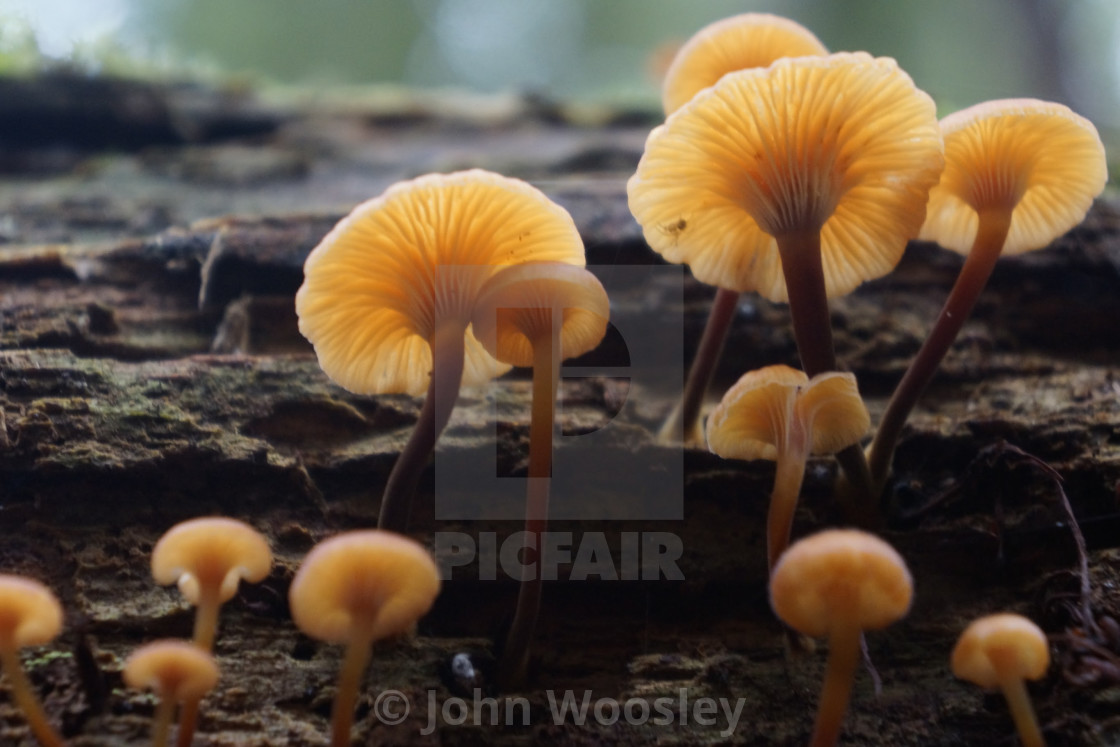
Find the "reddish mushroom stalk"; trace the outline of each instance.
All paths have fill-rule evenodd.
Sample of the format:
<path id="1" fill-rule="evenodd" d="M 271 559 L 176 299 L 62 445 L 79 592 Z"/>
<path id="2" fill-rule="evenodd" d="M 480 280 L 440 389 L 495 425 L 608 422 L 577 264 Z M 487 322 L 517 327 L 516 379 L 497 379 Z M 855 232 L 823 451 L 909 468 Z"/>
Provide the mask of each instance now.
<path id="1" fill-rule="evenodd" d="M 849 624 L 847 620 L 841 620 L 830 629 L 828 637 L 828 661 L 812 737 L 810 743 L 811 747 L 833 747 L 837 744 L 851 697 L 851 692 L 861 655 L 861 626 Z"/>
<path id="2" fill-rule="evenodd" d="M 63 742 L 49 722 L 41 704 L 23 670 L 17 648 L 13 646 L 1 646 L 0 651 L 0 661 L 9 682 L 12 695 L 21 710 L 33 734 L 43 747 L 62 747 Z"/>
<path id="3" fill-rule="evenodd" d="M 361 626 L 355 625 L 347 646 L 340 670 L 336 695 L 332 706 L 331 747 L 348 747 L 351 743 L 351 732 L 355 708 L 362 678 L 371 659 L 373 639 Z"/>

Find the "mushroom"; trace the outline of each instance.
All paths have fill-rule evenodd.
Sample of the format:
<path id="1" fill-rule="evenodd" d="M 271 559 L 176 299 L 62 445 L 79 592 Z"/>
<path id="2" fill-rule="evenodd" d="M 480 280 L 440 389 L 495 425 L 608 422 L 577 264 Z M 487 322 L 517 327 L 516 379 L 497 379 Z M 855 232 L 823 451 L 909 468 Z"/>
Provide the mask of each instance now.
<path id="1" fill-rule="evenodd" d="M 380 529 L 342 533 L 319 543 L 307 555 L 293 579 L 289 592 L 289 605 L 295 625 L 310 637 L 332 643 L 346 643 L 346 648 L 332 714 L 332 747 L 348 747 L 355 703 L 361 678 L 369 661 L 372 642 L 409 631 L 430 608 L 439 590 L 440 582 L 435 562 L 423 547 L 409 538 Z"/>
<path id="2" fill-rule="evenodd" d="M 181 593 L 196 609 L 193 643 L 206 652 L 212 649 L 217 630 L 220 605 L 234 596 L 242 579 L 255 583 L 264 579 L 272 567 L 272 554 L 264 537 L 249 525 L 237 520 L 221 517 L 209 517 L 184 521 L 174 526 L 161 537 L 152 551 L 151 566 L 153 577 L 161 585 L 177 583 Z M 181 710 L 177 744 L 181 747 L 189 745 L 193 736 L 199 701 L 187 699 Z"/>
<path id="3" fill-rule="evenodd" d="M 451 414 L 461 385 L 477 385 L 509 369 L 488 356 L 469 331 L 470 316 L 479 288 L 500 266 L 531 261 L 554 261 L 583 266 L 584 247 L 570 214 L 527 183 L 478 169 L 445 175 L 431 174 L 393 185 L 382 195 L 356 207 L 309 255 L 304 266 L 305 279 L 295 298 L 300 332 L 313 343 L 321 368 L 335 382 L 356 394 L 427 393 L 418 422 L 389 476 L 382 499 L 378 526 L 402 532 L 407 527 L 412 501 L 422 470 Z"/>
<path id="4" fill-rule="evenodd" d="M 60 633 L 62 622 L 62 608 L 55 595 L 45 586 L 36 580 L 16 575 L 0 574 L 0 661 L 9 681 L 13 698 L 23 713 L 34 736 L 45 747 L 61 747 L 62 740 L 48 721 L 41 704 L 23 670 L 19 655 L 19 648 L 47 644 Z"/>
<path id="5" fill-rule="evenodd" d="M 219 674 L 217 666 L 211 654 L 191 643 L 177 640 L 162 640 L 149 643 L 134 651 L 128 658 L 122 671 L 122 678 L 128 686 L 137 689 L 150 688 L 158 694 L 160 701 L 155 713 L 152 733 L 154 747 L 163 747 L 167 744 L 170 727 L 176 703 L 196 703 L 216 685 Z"/>
<path id="6" fill-rule="evenodd" d="M 881 492 L 898 438 L 906 419 L 964 324 L 1001 253 L 1016 254 L 1043 247 L 1081 221 L 1108 178 L 1105 152 L 1094 125 L 1063 105 L 1029 99 L 988 101 L 949 115 L 940 122 L 945 141 L 946 167 L 939 183 L 931 190 L 928 214 L 919 236 L 967 256 L 959 275 L 929 335 L 893 393 L 867 454 L 876 492 Z"/>
<path id="7" fill-rule="evenodd" d="M 775 365 L 747 373 L 728 391 L 708 419 L 707 434 L 709 450 L 724 458 L 774 460 L 776 468 L 767 522 L 768 567 L 772 570 L 787 546 L 808 456 L 834 453 L 860 440 L 870 426 L 869 414 L 860 397 L 855 377 L 849 373 L 827 372 L 809 379 L 804 373 L 784 365 Z"/>
<path id="8" fill-rule="evenodd" d="M 540 558 L 542 536 L 547 524 L 555 409 L 561 361 L 593 350 L 605 335 L 610 310 L 607 295 L 598 279 L 585 268 L 557 263 L 530 263 L 505 268 L 491 277 L 482 288 L 471 323 L 475 333 L 488 352 L 498 360 L 515 366 L 532 366 L 533 372 L 530 444 L 525 522 L 526 552 L 515 615 L 503 651 L 499 677 L 504 687 L 516 686 L 525 680 L 530 646 L 539 610 L 542 583 Z"/>
<path id="9" fill-rule="evenodd" d="M 1045 744 L 1023 679 L 1038 680 L 1044 676 L 1050 664 L 1048 643 L 1045 634 L 1029 619 L 1017 614 L 1004 613 L 983 617 L 973 621 L 962 633 L 951 655 L 951 668 L 956 677 L 967 680 L 987 689 L 999 688 L 1003 691 L 1020 737 L 1025 747 L 1041 747 Z"/>
<path id="10" fill-rule="evenodd" d="M 862 631 L 882 629 L 906 615 L 913 597 L 911 576 L 903 560 L 889 544 L 872 535 L 858 530 L 834 529 L 824 531 L 795 542 L 776 564 L 770 580 L 771 604 L 778 617 L 795 630 L 813 637 L 828 636 L 829 658 L 814 730 L 810 745 L 820 747 L 835 744 L 842 726 L 860 653 Z"/>
<path id="11" fill-rule="evenodd" d="M 928 189 L 935 184 L 943 166 L 942 143 L 932 100 L 890 58 L 873 58 L 864 53 L 842 53 L 826 56 L 781 59 L 768 68 L 733 72 L 700 93 L 651 132 L 637 170 L 628 183 L 629 205 L 651 247 L 669 261 L 687 263 L 697 279 L 736 291 L 755 290 L 770 301 L 789 302 L 795 336 L 803 367 L 808 376 L 837 369 L 827 299 L 849 292 L 862 282 L 890 272 L 923 222 Z M 850 448 L 841 454 L 842 465 L 857 484 L 869 488 L 863 454 Z"/>
<path id="12" fill-rule="evenodd" d="M 700 91 L 715 84 L 725 74 L 738 70 L 766 67 L 780 58 L 810 55 L 826 55 L 829 51 L 808 29 L 786 18 L 764 13 L 745 13 L 717 21 L 701 29 L 679 48 L 668 68 L 662 86 L 662 105 L 667 116 L 689 101 Z M 700 410 L 723 347 L 740 295 L 739 291 L 719 286 L 702 336 L 688 374 L 681 400 L 659 432 L 659 438 L 665 442 L 701 443 L 703 435 L 699 427 Z"/>

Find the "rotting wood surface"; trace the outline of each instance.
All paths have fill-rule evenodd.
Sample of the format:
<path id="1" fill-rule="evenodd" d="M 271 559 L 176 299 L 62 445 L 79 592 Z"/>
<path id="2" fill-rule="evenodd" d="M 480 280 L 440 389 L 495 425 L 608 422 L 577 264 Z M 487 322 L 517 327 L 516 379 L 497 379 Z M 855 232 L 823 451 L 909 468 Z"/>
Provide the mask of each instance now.
<path id="1" fill-rule="evenodd" d="M 683 275 L 640 282 L 642 268 L 660 267 L 626 209 L 625 186 L 653 120 L 628 115 L 577 122 L 561 107 L 517 101 L 503 111 L 354 105 L 338 111 L 248 109 L 256 130 L 237 139 L 186 136 L 109 155 L 54 144 L 4 153 L 0 192 L 0 569 L 41 578 L 61 596 L 68 614 L 64 635 L 24 658 L 52 719 L 73 745 L 145 745 L 153 700 L 123 688 L 118 671 L 130 650 L 155 637 L 190 635 L 191 613 L 174 590 L 154 586 L 147 557 L 158 535 L 178 520 L 217 512 L 245 519 L 268 534 L 278 558 L 272 575 L 225 605 L 216 650 L 224 678 L 202 707 L 198 745 L 323 745 L 340 651 L 297 635 L 286 609 L 286 589 L 299 560 L 315 542 L 339 530 L 372 525 L 378 493 L 420 408 L 409 397 L 355 397 L 328 382 L 296 329 L 292 301 L 306 253 L 344 212 L 401 178 L 431 171 L 480 166 L 529 179 L 570 209 L 584 237 L 592 270 L 621 265 L 635 270 L 611 295 L 615 322 L 663 317 L 686 332 L 665 342 L 690 355 L 712 292 Z M 1055 664 L 1032 692 L 1051 745 L 1113 744 L 1120 740 L 1120 377 L 1120 204 L 1104 198 L 1083 225 L 1044 251 L 1004 260 L 908 429 L 898 451 L 887 537 L 908 561 L 917 582 L 916 605 L 906 620 L 867 639 L 883 691 L 861 672 L 843 738 L 845 745 L 1012 744 L 1010 720 L 1001 699 L 953 679 L 947 653 L 969 618 L 1006 608 L 1032 616 L 1051 635 Z M 631 470 L 676 461 L 683 467 L 683 521 L 564 521 L 557 531 L 603 534 L 617 548 L 622 532 L 669 532 L 681 537 L 683 581 L 558 581 L 547 585 L 528 699 L 531 724 L 487 724 L 429 724 L 429 691 L 440 705 L 490 685 L 451 676 L 450 657 L 468 651 L 483 668 L 513 608 L 514 582 L 480 580 L 477 566 L 458 569 L 416 637 L 377 648 L 356 718 L 359 743 L 799 744 L 807 740 L 823 667 L 822 653 L 791 657 L 766 601 L 763 523 L 772 467 L 657 446 L 650 435 L 672 404 L 674 392 L 619 378 L 566 379 L 561 421 L 567 432 L 602 431 Z M 939 308 L 961 260 L 933 246 L 914 244 L 896 272 L 833 303 L 838 352 L 877 414 Z M 522 475 L 527 441 L 528 379 L 517 376 L 465 396 L 439 449 L 450 463 L 496 447 L 498 470 Z M 718 377 L 723 388 L 749 367 L 797 361 L 785 308 L 744 296 Z M 549 699 L 570 690 L 578 698 L 673 700 L 672 723 L 553 723 Z M 1016 446 L 1057 469 L 1088 540 L 1097 641 L 1076 615 L 1075 550 L 1051 479 L 1000 442 Z M 834 466 L 822 459 L 810 464 L 795 536 L 842 520 L 828 497 Z M 436 521 L 429 472 L 413 519 L 416 538 L 430 542 L 433 531 L 512 534 L 518 522 Z M 678 712 L 684 697 L 745 700 L 734 732 L 719 712 L 709 725 Z M 372 711 L 379 692 L 401 691 L 414 706 L 404 723 L 387 726 Z M 0 744 L 31 744 L 22 721 L 6 701 L 0 705 Z M 614 475 L 590 465 L 583 476 L 590 501 L 628 501 L 609 492 Z M 625 341 L 615 335 L 581 364 L 619 367 L 629 359 Z M 191 110 L 215 117 L 194 90 Z"/>

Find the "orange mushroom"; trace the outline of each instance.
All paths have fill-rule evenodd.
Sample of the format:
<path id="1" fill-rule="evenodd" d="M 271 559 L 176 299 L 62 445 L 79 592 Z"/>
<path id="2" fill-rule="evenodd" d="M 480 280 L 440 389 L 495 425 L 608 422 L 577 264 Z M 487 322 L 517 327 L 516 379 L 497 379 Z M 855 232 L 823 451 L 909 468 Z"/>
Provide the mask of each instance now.
<path id="1" fill-rule="evenodd" d="M 375 641 L 411 630 L 418 619 L 430 609 L 439 590 L 440 582 L 436 565 L 428 551 L 409 538 L 382 529 L 341 533 L 316 545 L 306 557 L 295 575 L 289 591 L 289 605 L 295 625 L 308 636 L 331 643 L 346 643 L 346 648 L 332 714 L 332 747 L 348 747 L 355 703 L 361 678 L 369 661 L 372 645 Z"/>
<path id="2" fill-rule="evenodd" d="M 1003 691 L 1024 747 L 1044 747 L 1045 743 L 1024 683 L 1024 679 L 1037 680 L 1044 676 L 1050 664 L 1049 648 L 1045 634 L 1030 620 L 1020 615 L 1005 613 L 982 617 L 972 622 L 962 633 L 951 655 L 951 667 L 954 675 L 988 689 L 998 688 Z"/>
<path id="3" fill-rule="evenodd" d="M 835 746 L 845 716 L 860 655 L 860 639 L 863 631 L 881 629 L 905 616 L 909 609 L 913 592 L 910 574 L 903 560 L 891 546 L 879 538 L 861 531 L 836 529 L 823 531 L 794 543 L 778 562 L 770 578 L 771 604 L 778 618 L 805 636 L 828 636 L 829 658 L 814 730 L 810 744 L 814 747 Z"/>
<path id="4" fill-rule="evenodd" d="M 902 427 L 973 308 L 1001 253 L 1015 254 L 1043 247 L 1080 222 L 1108 179 L 1104 148 L 1093 124 L 1060 104 L 1027 99 L 1012 99 L 982 103 L 945 117 L 940 124 L 945 138 L 946 167 L 939 183 L 931 190 L 928 215 L 920 236 L 967 256 L 955 284 L 926 341 L 911 362 L 887 406 L 867 455 L 875 492 L 881 492 Z"/>
<path id="5" fill-rule="evenodd" d="M 137 689 L 151 688 L 159 695 L 160 701 L 154 716 L 152 735 L 154 747 L 163 747 L 167 744 L 170 727 L 176 704 L 198 702 L 217 684 L 219 673 L 212 654 L 191 643 L 177 640 L 162 640 L 149 643 L 133 652 L 128 658 L 122 671 L 122 678 L 128 686 Z"/>
<path id="6" fill-rule="evenodd" d="M 0 662 L 8 679 L 13 697 L 23 713 L 34 736 L 45 747 L 62 747 L 62 740 L 48 721 L 45 713 L 21 665 L 19 651 L 21 647 L 42 645 L 51 641 L 59 634 L 62 624 L 62 608 L 55 595 L 45 586 L 36 580 L 16 575 L 0 574 Z"/>
<path id="7" fill-rule="evenodd" d="M 857 52 L 782 59 L 765 68 L 729 73 L 678 110 L 650 134 L 639 167 L 628 183 L 629 205 L 651 247 L 671 262 L 686 262 L 699 280 L 737 291 L 755 290 L 771 301 L 789 302 L 794 333 L 804 369 L 809 376 L 837 369 L 827 301 L 893 269 L 923 221 L 929 188 L 935 184 L 943 166 L 942 143 L 933 103 L 892 60 Z M 866 465 L 861 451 L 848 449 L 838 456 L 846 472 L 870 493 Z"/>
<path id="8" fill-rule="evenodd" d="M 585 262 L 583 244 L 569 213 L 525 182 L 478 169 L 446 175 L 432 174 L 396 184 L 379 197 L 358 206 L 326 236 L 305 261 L 305 279 L 295 298 L 300 331 L 314 346 L 321 367 L 330 378 L 350 391 L 365 394 L 428 392 L 416 426 L 387 481 L 380 508 L 379 528 L 401 531 L 407 527 L 413 493 L 437 439 L 449 419 L 461 385 L 479 384 L 508 369 L 484 352 L 467 327 L 480 286 L 502 266 L 530 261 L 553 261 L 583 266 Z"/>
<path id="9" fill-rule="evenodd" d="M 869 414 L 860 397 L 854 375 L 847 373 L 829 372 L 809 378 L 802 372 L 783 365 L 775 365 L 747 373 L 727 392 L 708 420 L 707 435 L 709 450 L 723 458 L 775 460 L 776 468 L 767 524 L 768 567 L 772 570 L 788 545 L 792 523 L 809 454 L 831 454 L 859 441 L 870 426 Z"/>
<path id="10" fill-rule="evenodd" d="M 678 49 L 666 73 L 662 87 L 662 101 L 665 114 L 671 114 L 692 99 L 698 92 L 715 84 L 726 73 L 751 68 L 764 68 L 780 58 L 828 54 L 828 50 L 808 29 L 786 18 L 764 13 L 746 13 L 717 21 L 700 30 Z M 661 428 L 659 438 L 666 442 L 701 443 L 703 435 L 699 427 L 700 410 L 725 341 L 741 292 L 716 283 L 718 288 L 705 328 L 689 371 L 680 403 Z"/>
<path id="11" fill-rule="evenodd" d="M 561 361 L 593 350 L 605 336 L 609 313 L 609 299 L 599 280 L 585 268 L 557 263 L 530 263 L 509 267 L 495 274 L 482 288 L 472 320 L 474 332 L 487 351 L 498 360 L 516 366 L 533 366 L 533 382 L 525 529 L 527 555 L 514 618 L 502 655 L 499 680 L 507 687 L 522 683 L 526 674 L 531 641 L 539 610 L 542 583 L 540 557 L 542 536 L 547 524 L 555 408 Z"/>

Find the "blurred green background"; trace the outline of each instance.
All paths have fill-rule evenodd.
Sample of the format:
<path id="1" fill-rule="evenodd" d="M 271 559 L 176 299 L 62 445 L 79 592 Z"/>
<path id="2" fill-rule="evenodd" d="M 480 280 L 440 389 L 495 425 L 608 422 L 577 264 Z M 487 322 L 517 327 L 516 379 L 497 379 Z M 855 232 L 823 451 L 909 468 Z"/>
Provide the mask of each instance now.
<path id="1" fill-rule="evenodd" d="M 1113 0 L 795 0 L 764 2 L 735 0 L 0 0 L 0 70 L 25 71 L 36 57 L 65 61 L 95 71 L 230 76 L 260 84 L 395 84 L 488 91 L 521 90 L 561 99 L 582 99 L 657 106 L 656 54 L 715 19 L 750 10 L 779 13 L 805 24 L 832 50 L 862 50 L 893 57 L 937 100 L 943 113 L 989 98 L 1032 96 L 1066 103 L 1098 124 L 1114 144 L 1120 123 L 1120 2 Z"/>

